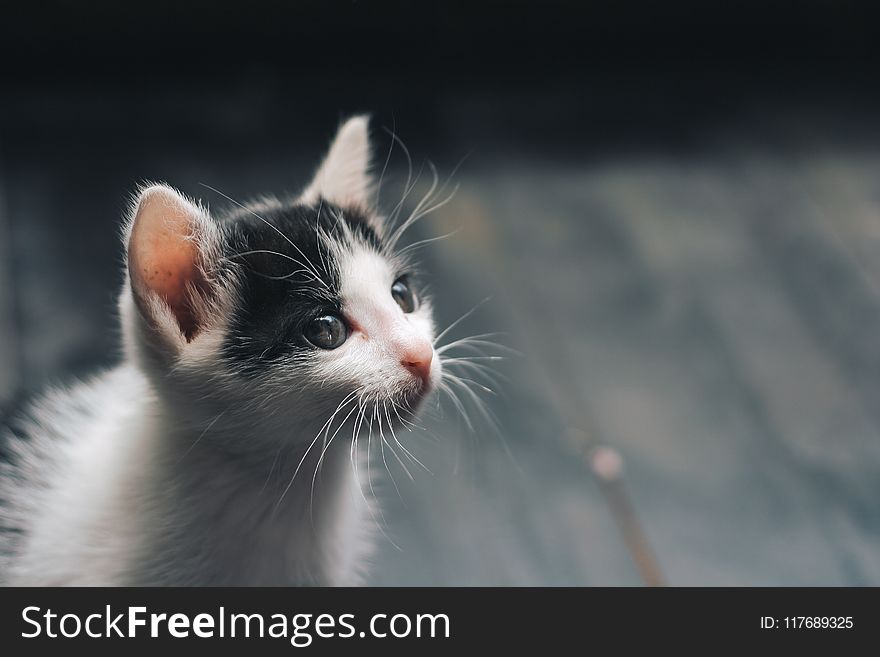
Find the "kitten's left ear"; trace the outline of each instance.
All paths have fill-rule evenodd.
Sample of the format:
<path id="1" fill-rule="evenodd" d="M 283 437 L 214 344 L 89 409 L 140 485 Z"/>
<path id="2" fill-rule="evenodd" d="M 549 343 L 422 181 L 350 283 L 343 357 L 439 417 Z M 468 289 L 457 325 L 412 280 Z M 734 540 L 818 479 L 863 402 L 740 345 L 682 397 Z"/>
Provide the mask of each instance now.
<path id="1" fill-rule="evenodd" d="M 151 185 L 140 192 L 129 229 L 127 255 L 129 278 L 134 298 L 146 323 L 159 338 L 162 347 L 176 349 L 190 341 L 208 325 L 212 316 L 215 287 L 209 273 L 217 259 L 218 237 L 216 227 L 204 209 L 167 185 Z"/>
<path id="2" fill-rule="evenodd" d="M 336 205 L 370 208 L 372 199 L 372 179 L 369 173 L 371 157 L 371 150 L 369 138 L 369 117 L 362 115 L 348 119 L 339 129 L 328 153 L 313 179 L 302 195 L 302 200 L 307 203 L 314 203 L 323 198 Z"/>

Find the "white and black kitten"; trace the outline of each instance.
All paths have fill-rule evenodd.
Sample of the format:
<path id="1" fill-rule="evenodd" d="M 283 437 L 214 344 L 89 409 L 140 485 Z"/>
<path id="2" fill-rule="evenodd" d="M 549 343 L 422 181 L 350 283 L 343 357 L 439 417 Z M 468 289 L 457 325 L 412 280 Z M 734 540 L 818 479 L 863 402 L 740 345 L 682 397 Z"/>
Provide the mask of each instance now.
<path id="1" fill-rule="evenodd" d="M 0 471 L 0 580 L 7 585 L 341 585 L 361 582 L 375 524 L 365 474 L 357 461 L 368 439 L 404 449 L 393 432 L 411 419 L 427 394 L 443 384 L 430 305 L 415 289 L 408 262 L 394 250 L 401 231 L 389 229 L 372 205 L 368 121 L 361 116 L 344 123 L 311 184 L 293 201 L 265 200 L 217 217 L 165 184 L 141 189 L 126 226 L 127 276 L 120 300 L 126 357 L 119 367 L 88 383 L 46 394 L 8 438 L 12 459 Z"/>

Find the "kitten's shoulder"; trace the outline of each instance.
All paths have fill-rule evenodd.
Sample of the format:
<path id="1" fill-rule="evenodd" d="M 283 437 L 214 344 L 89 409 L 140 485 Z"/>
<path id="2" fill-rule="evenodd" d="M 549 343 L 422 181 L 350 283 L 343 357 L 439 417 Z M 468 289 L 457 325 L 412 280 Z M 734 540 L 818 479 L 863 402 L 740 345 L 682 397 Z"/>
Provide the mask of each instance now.
<path id="1" fill-rule="evenodd" d="M 95 429 L 149 394 L 148 385 L 143 376 L 133 367 L 122 365 L 91 379 L 66 386 L 57 386 L 27 400 L 19 400 L 14 407 L 7 409 L 0 425 L 0 572 L 4 572 L 28 530 L 28 523 L 33 519 L 36 507 L 56 482 L 71 454 Z"/>
<path id="2" fill-rule="evenodd" d="M 4 463 L 26 465 L 21 461 L 31 455 L 55 449 L 65 443 L 75 439 L 89 423 L 104 416 L 116 414 L 121 406 L 149 395 L 149 387 L 143 375 L 136 368 L 126 365 L 121 365 L 92 378 L 63 386 L 54 386 L 31 398 L 17 401 L 15 405 L 7 409 L 0 425 L 0 451 Z"/>

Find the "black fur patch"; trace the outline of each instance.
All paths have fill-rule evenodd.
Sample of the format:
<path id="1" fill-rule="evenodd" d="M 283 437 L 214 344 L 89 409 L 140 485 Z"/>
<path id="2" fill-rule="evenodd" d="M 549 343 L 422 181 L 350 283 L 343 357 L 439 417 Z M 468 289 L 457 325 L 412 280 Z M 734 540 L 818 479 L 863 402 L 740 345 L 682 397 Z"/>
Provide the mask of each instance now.
<path id="1" fill-rule="evenodd" d="M 241 283 L 238 302 L 223 353 L 247 374 L 256 374 L 281 358 L 316 349 L 303 338 L 303 329 L 310 320 L 327 311 L 341 312 L 339 265 L 318 235 L 318 228 L 338 242 L 346 239 L 339 217 L 357 237 L 381 253 L 383 247 L 380 237 L 369 224 L 367 216 L 360 211 L 340 208 L 324 201 L 312 206 L 280 202 L 255 205 L 250 209 L 239 208 L 220 220 L 225 237 L 225 260 L 236 265 Z"/>

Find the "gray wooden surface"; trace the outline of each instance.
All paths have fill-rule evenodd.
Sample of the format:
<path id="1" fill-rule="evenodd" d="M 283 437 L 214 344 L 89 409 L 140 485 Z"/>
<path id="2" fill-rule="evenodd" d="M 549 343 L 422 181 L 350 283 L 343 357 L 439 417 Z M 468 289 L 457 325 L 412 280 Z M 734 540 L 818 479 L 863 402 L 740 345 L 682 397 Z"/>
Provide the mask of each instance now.
<path id="1" fill-rule="evenodd" d="M 433 219 L 438 234 L 462 223 L 464 230 L 433 251 L 440 268 L 469 302 L 494 293 L 496 317 L 485 319 L 477 330 L 499 324 L 526 354 L 510 364 L 509 403 L 495 403 L 519 471 L 490 434 L 479 437 L 481 460 L 464 481 L 435 478 L 415 489 L 415 502 L 399 508 L 392 525 L 406 532 L 405 554 L 384 553 L 377 583 L 633 584 L 639 581 L 595 482 L 560 439 L 566 426 L 580 427 L 622 453 L 635 509 L 669 583 L 680 585 L 859 585 L 880 583 L 880 434 L 878 430 L 878 342 L 880 315 L 880 156 L 857 156 L 827 148 L 783 159 L 757 151 L 645 162 L 638 158 L 580 168 L 525 165 L 468 180 L 458 198 Z M 557 408 L 547 376 L 561 382 L 583 405 Z M 544 342 L 535 325 L 549 324 Z"/>
<path id="2" fill-rule="evenodd" d="M 488 295 L 492 297 L 455 335 L 499 330 L 503 341 L 523 353 L 499 366 L 508 379 L 488 402 L 501 421 L 497 434 L 481 423 L 471 434 L 449 409 L 427 421 L 431 431 L 406 437 L 433 474 L 413 469 L 414 483 L 394 469 L 400 496 L 387 481 L 379 491 L 385 501 L 384 529 L 371 582 L 376 584 L 637 585 L 641 582 L 599 484 L 563 436 L 575 428 L 621 452 L 626 484 L 638 517 L 669 583 L 676 585 L 880 584 L 880 151 L 831 145 L 799 150 L 721 149 L 701 154 L 632 154 L 580 162 L 510 158 L 467 165 L 456 176 L 462 187 L 452 202 L 424 221 L 415 238 L 462 230 L 424 251 L 442 327 Z M 158 144 L 136 170 L 117 171 L 111 152 L 80 172 L 74 148 L 47 164 L 37 157 L 4 164 L 0 189 L 0 321 L 0 394 L 82 374 L 114 359 L 119 344 L 112 314 L 119 269 L 117 218 L 134 179 L 165 178 L 198 195 L 201 180 L 236 196 L 293 186 L 314 155 L 249 161 L 212 160 L 206 152 L 162 151 Z"/>

